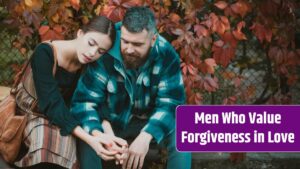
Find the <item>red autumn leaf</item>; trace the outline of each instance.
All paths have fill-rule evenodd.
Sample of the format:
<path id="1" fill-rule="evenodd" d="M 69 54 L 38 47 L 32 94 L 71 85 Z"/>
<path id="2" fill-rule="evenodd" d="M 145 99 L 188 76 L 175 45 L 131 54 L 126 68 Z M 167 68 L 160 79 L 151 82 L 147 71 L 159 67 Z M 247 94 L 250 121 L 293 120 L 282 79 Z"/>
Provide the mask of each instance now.
<path id="1" fill-rule="evenodd" d="M 224 10 L 228 5 L 228 3 L 223 1 L 219 1 L 213 5 L 215 5 L 215 6 L 222 10 Z"/>
<path id="2" fill-rule="evenodd" d="M 188 95 L 188 101 L 187 99 L 188 104 L 202 104 L 203 99 L 202 95 L 198 92 L 193 92 Z"/>
<path id="3" fill-rule="evenodd" d="M 221 36 L 226 32 L 224 31 L 230 30 L 230 24 L 228 18 L 224 16 L 220 16 L 220 17 L 216 15 L 213 13 L 211 13 L 209 17 L 210 22 L 203 23 L 205 24 L 205 25 L 209 27 L 211 24 L 211 28 L 212 32 L 216 32 Z"/>
<path id="4" fill-rule="evenodd" d="M 103 15 L 111 19 L 112 21 L 117 22 L 122 20 L 125 13 L 128 8 L 135 6 L 142 5 L 142 1 L 138 0 L 110 0 L 108 4 L 104 6 L 104 8 L 101 13 L 101 15 Z"/>
<path id="5" fill-rule="evenodd" d="M 237 41 L 230 32 L 224 32 L 226 33 L 222 36 L 222 40 L 221 40 L 214 42 L 212 49 L 213 53 L 213 57 L 215 60 L 217 64 L 221 64 L 223 67 L 227 67 L 230 62 L 230 60 L 234 58 L 237 45 Z"/>
<path id="6" fill-rule="evenodd" d="M 50 28 L 48 27 L 50 26 L 44 25 L 40 27 L 39 30 L 39 34 L 42 35 L 44 35 Z"/>
<path id="7" fill-rule="evenodd" d="M 115 6 L 105 5 L 102 11 L 101 10 L 101 15 L 103 15 L 107 17 L 113 21 L 116 22 L 121 21 L 123 19 L 123 15 L 125 14 L 125 10 L 123 13 L 123 10 L 121 9 L 119 9 Z"/>
<path id="8" fill-rule="evenodd" d="M 32 37 L 32 35 L 34 32 L 32 28 L 28 27 L 23 27 L 21 28 L 20 29 L 20 34 L 25 37 Z"/>
<path id="9" fill-rule="evenodd" d="M 221 19 L 223 26 L 224 24 L 225 30 L 225 31 L 230 30 L 230 26 L 229 19 L 225 16 L 220 16 L 220 21 Z"/>
<path id="10" fill-rule="evenodd" d="M 251 7 L 249 3 L 243 0 L 239 0 L 239 1 L 235 3 L 230 6 L 233 12 L 236 12 L 234 13 L 241 15 L 239 16 L 244 17 L 247 13 L 251 11 Z"/>
<path id="11" fill-rule="evenodd" d="M 247 40 L 247 39 L 244 33 L 240 31 L 242 30 L 241 29 L 245 26 L 245 22 L 243 21 L 242 21 L 238 23 L 237 28 L 236 30 L 232 31 L 232 33 L 237 40 Z"/>
<path id="12" fill-rule="evenodd" d="M 198 24 L 200 25 L 195 25 L 194 27 L 194 31 L 195 31 L 198 37 L 204 36 L 205 37 L 209 36 L 209 32 L 208 29 L 207 29 L 202 25 Z"/>
<path id="13" fill-rule="evenodd" d="M 226 71 L 222 73 L 222 77 L 225 79 L 231 80 L 235 77 L 237 76 L 235 72 L 231 71 Z"/>
<path id="14" fill-rule="evenodd" d="M 181 67 L 183 74 L 183 75 L 187 75 L 187 65 L 185 63 L 181 63 Z"/>
<path id="15" fill-rule="evenodd" d="M 171 21 L 177 24 L 179 24 L 180 19 L 181 19 L 179 15 L 175 13 L 171 13 L 169 17 Z"/>
<path id="16" fill-rule="evenodd" d="M 80 8 L 80 0 L 70 0 L 70 2 L 73 8 L 77 10 L 77 12 Z"/>
<path id="17" fill-rule="evenodd" d="M 220 40 L 219 40 L 215 42 L 214 41 L 214 45 L 217 47 L 222 47 L 224 45 L 224 41 Z"/>
<path id="18" fill-rule="evenodd" d="M 237 100 L 237 97 L 235 96 L 231 96 L 229 97 L 224 99 L 223 101 L 223 105 L 231 105 L 236 104 Z"/>
<path id="19" fill-rule="evenodd" d="M 190 64 L 187 65 L 188 72 L 192 75 L 196 75 L 197 71 L 195 67 L 194 69 L 194 66 Z"/>
<path id="20" fill-rule="evenodd" d="M 214 92 L 219 88 L 217 83 L 216 79 L 214 79 L 210 77 L 206 76 L 204 79 L 204 84 L 203 82 L 204 88 L 205 90 L 209 92 Z"/>
<path id="21" fill-rule="evenodd" d="M 58 31 L 60 31 L 60 28 L 58 27 L 54 28 L 57 30 L 49 29 L 47 29 L 49 30 L 45 32 L 41 32 L 44 34 L 40 34 L 41 40 L 41 41 L 52 40 L 60 40 L 64 39 L 64 37 L 62 33 Z"/>
<path id="22" fill-rule="evenodd" d="M 268 42 L 271 42 L 272 36 L 272 30 L 269 28 L 268 28 L 265 26 L 259 23 L 255 23 L 250 27 L 251 31 L 252 29 L 255 35 L 260 41 L 262 43 L 264 40 Z"/>
<path id="23" fill-rule="evenodd" d="M 95 5 L 97 2 L 97 0 L 91 0 L 89 1 L 93 4 L 91 5 Z"/>
<path id="24" fill-rule="evenodd" d="M 204 61 L 206 65 L 207 72 L 211 74 L 214 74 L 215 69 L 215 65 L 216 67 L 217 65 L 214 59 L 212 58 L 206 58 L 208 59 L 204 59 L 206 60 Z"/>
<path id="25" fill-rule="evenodd" d="M 58 25 L 55 25 L 53 28 L 54 31 L 58 33 L 62 33 L 63 29 L 62 30 L 62 26 Z"/>

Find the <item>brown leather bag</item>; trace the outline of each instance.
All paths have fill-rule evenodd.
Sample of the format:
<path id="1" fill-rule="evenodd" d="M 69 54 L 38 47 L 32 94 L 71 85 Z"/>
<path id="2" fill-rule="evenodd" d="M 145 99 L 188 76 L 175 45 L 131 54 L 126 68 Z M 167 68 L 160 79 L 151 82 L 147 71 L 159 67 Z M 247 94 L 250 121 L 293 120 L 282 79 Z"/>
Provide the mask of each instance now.
<path id="1" fill-rule="evenodd" d="M 41 117 L 45 117 L 44 115 L 38 112 L 37 102 L 37 98 L 33 81 L 31 65 L 30 64 L 31 59 L 30 58 L 17 76 L 17 79 L 13 86 L 9 96 L 2 100 L 0 104 L 0 153 L 4 160 L 9 163 L 13 163 L 17 157 L 19 152 L 22 140 L 22 135 L 27 123 L 28 114 L 32 114 Z M 54 58 L 53 75 L 55 75 L 56 71 L 57 62 L 57 58 L 55 49 L 50 42 L 43 42 L 49 44 L 52 48 L 54 54 Z"/>

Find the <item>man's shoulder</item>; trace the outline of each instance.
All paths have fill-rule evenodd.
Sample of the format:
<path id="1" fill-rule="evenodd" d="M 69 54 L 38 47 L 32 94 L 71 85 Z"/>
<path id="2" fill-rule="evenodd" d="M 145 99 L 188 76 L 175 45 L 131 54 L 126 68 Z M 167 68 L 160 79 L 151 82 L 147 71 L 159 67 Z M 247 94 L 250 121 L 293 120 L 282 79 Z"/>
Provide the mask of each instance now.
<path id="1" fill-rule="evenodd" d="M 160 35 L 159 35 L 157 39 L 157 42 L 155 47 L 156 49 L 154 50 L 157 50 L 159 55 L 161 55 L 157 58 L 159 59 L 166 60 L 168 62 L 176 60 L 179 60 L 179 56 L 175 49 L 174 48 L 165 38 Z"/>
<path id="2" fill-rule="evenodd" d="M 160 52 L 164 53 L 168 53 L 169 54 L 170 52 L 175 55 L 177 55 L 177 53 L 173 46 L 162 36 L 160 35 L 158 35 L 157 41 L 156 45 L 160 51 Z"/>

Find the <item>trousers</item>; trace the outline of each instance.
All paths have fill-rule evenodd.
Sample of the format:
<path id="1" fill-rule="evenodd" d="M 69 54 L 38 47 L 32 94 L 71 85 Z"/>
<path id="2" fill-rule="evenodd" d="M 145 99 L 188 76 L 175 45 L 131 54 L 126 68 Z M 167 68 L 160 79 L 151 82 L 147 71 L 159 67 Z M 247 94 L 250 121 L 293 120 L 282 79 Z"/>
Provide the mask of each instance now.
<path id="1" fill-rule="evenodd" d="M 191 167 L 191 153 L 188 153 L 178 152 L 176 148 L 175 141 L 175 131 L 172 132 L 172 133 L 167 136 L 166 137 L 160 144 L 161 147 L 163 147 L 167 148 L 168 153 L 167 164 L 167 169 L 190 169 Z M 81 169 L 102 169 L 102 163 L 101 159 L 96 153 L 89 145 L 84 142 L 80 140 L 78 140 L 78 155 L 80 166 Z M 144 125 L 145 125 L 146 121 L 141 120 L 137 119 L 132 119 L 127 128 L 123 130 L 117 128 L 113 128 L 114 131 L 116 136 L 120 137 L 126 140 L 132 140 L 137 136 Z"/>

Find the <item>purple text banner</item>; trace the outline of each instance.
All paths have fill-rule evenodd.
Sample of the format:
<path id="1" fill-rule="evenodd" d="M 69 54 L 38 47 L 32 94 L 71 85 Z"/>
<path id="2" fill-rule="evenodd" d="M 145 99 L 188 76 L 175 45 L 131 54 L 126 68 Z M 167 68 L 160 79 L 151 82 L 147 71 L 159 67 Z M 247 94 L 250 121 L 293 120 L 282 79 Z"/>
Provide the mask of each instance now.
<path id="1" fill-rule="evenodd" d="M 178 151 L 217 152 L 300 152 L 300 106 L 178 106 L 176 110 L 176 146 Z"/>

